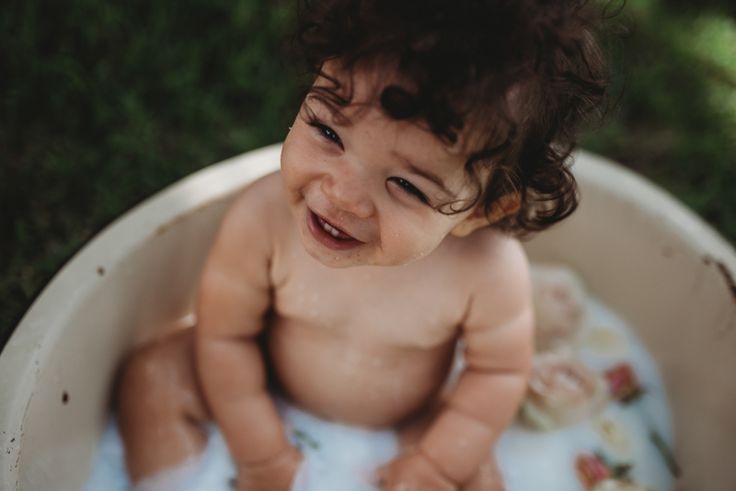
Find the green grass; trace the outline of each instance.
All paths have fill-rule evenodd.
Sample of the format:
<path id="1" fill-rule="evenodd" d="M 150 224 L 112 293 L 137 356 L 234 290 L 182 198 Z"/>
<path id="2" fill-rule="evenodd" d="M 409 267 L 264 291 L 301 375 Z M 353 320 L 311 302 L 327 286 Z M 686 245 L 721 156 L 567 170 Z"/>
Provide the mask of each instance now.
<path id="1" fill-rule="evenodd" d="M 649 0 L 630 1 L 620 20 L 627 26 L 628 34 L 617 37 L 612 47 L 618 72 L 614 92 L 620 95 L 620 102 L 607 119 L 605 126 L 585 135 L 583 146 L 617 160 L 651 178 L 695 210 L 732 242 L 736 241 L 736 117 L 736 17 L 717 4 L 704 8 L 685 7 Z"/>
<path id="2" fill-rule="evenodd" d="M 18 1 L 4 7 L 0 22 L 0 132 L 1 165 L 0 210 L 3 231 L 0 243 L 0 346 L 36 294 L 72 254 L 106 224 L 138 202 L 185 175 L 214 162 L 284 138 L 298 101 L 299 81 L 282 43 L 293 15 L 292 2 L 256 1 L 137 1 L 125 3 L 79 0 L 71 2 Z"/>
<path id="3" fill-rule="evenodd" d="M 127 2 L 10 0 L 3 7 L 0 26 L 0 250 L 0 347 L 33 299 L 67 259 L 105 225 L 144 198 L 197 169 L 239 153 L 283 139 L 304 82 L 283 45 L 294 15 L 293 1 L 255 0 L 232 1 L 168 0 Z M 727 2 L 709 2 L 697 10 L 683 2 L 630 1 L 617 21 L 629 27 L 629 34 L 611 41 L 622 99 L 603 127 L 584 135 L 584 146 L 620 161 L 653 178 L 696 210 L 732 241 L 736 241 L 736 151 L 736 26 Z"/>

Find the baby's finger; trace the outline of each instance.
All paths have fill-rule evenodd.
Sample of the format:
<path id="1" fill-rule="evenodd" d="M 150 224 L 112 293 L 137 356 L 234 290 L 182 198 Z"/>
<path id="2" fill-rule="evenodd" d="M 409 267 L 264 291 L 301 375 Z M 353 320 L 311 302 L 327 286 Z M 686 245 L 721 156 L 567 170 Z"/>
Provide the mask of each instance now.
<path id="1" fill-rule="evenodd" d="M 386 486 L 388 479 L 389 464 L 385 464 L 374 471 L 372 479 L 372 484 L 382 489 Z"/>

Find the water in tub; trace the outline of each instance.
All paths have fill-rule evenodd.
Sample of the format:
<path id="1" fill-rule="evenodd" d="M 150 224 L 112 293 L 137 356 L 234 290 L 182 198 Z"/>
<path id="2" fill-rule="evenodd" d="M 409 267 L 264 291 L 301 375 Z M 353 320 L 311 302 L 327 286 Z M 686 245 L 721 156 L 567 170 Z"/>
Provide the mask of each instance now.
<path id="1" fill-rule="evenodd" d="M 536 265 L 533 271 L 538 351 L 527 395 L 516 422 L 504 432 L 497 445 L 497 458 L 508 491 L 669 491 L 673 489 L 677 465 L 671 454 L 673 438 L 666 396 L 656 366 L 631 328 L 613 312 L 587 293 L 580 279 L 571 271 L 562 267 Z M 281 412 L 292 440 L 303 452 L 305 458 L 291 491 L 378 491 L 371 479 L 374 470 L 398 454 L 396 435 L 391 430 L 377 431 L 351 427 L 320 419 L 281 401 Z M 213 424 L 205 453 L 196 461 L 160 476 L 146 488 L 186 491 L 231 491 L 235 472 L 222 437 Z M 100 443 L 85 491 L 120 491 L 132 489 L 125 471 L 121 444 L 112 416 Z M 455 369 L 462 368 L 462 360 L 458 358 Z"/>

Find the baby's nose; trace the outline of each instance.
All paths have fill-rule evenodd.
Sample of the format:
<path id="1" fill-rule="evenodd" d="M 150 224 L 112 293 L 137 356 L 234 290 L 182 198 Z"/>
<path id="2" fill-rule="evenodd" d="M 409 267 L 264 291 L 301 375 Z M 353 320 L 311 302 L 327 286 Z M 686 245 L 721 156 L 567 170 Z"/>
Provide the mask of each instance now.
<path id="1" fill-rule="evenodd" d="M 321 190 L 334 206 L 344 211 L 352 214 L 360 218 L 368 218 L 374 213 L 374 206 L 368 190 L 368 186 L 364 179 L 361 179 L 356 176 L 350 176 L 342 175 L 338 176 L 332 175 L 327 175 L 322 179 L 321 186 Z"/>

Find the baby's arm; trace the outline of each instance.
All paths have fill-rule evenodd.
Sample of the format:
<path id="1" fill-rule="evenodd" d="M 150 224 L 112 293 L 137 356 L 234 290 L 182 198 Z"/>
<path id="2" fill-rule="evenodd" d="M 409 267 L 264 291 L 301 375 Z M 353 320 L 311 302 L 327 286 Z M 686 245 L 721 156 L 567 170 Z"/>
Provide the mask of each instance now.
<path id="1" fill-rule="evenodd" d="M 395 487 L 383 486 L 386 491 L 401 489 L 400 483 L 418 483 L 421 489 L 459 489 L 475 478 L 481 465 L 489 461 L 492 448 L 500 435 L 513 419 L 524 394 L 533 352 L 533 318 L 527 262 L 519 245 L 514 241 L 506 240 L 501 244 L 495 244 L 492 258 L 484 257 L 472 278 L 472 294 L 463 325 L 466 366 L 453 390 L 446 399 L 443 407 L 419 441 L 414 454 L 405 456 L 393 464 L 391 481 Z M 437 474 L 431 478 L 432 469 Z"/>
<path id="2" fill-rule="evenodd" d="M 256 337 L 263 328 L 263 317 L 270 304 L 269 261 L 272 251 L 267 215 L 260 195 L 249 187 L 226 215 L 205 266 L 199 292 L 196 344 L 198 375 L 209 407 L 224 436 L 238 469 L 238 490 L 287 490 L 298 465 L 300 454 L 289 444 L 273 401 L 267 392 L 264 362 Z"/>
<path id="3" fill-rule="evenodd" d="M 487 459 L 490 450 L 500 435 L 513 419 L 526 389 L 526 384 L 533 354 L 533 317 L 527 260 L 517 242 L 508 240 L 496 245 L 492 257 L 481 262 L 463 328 L 466 366 L 443 409 L 418 444 L 420 451 L 437 466 L 442 473 L 457 483 L 465 483 L 476 473 L 480 464 Z"/>

